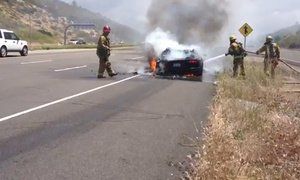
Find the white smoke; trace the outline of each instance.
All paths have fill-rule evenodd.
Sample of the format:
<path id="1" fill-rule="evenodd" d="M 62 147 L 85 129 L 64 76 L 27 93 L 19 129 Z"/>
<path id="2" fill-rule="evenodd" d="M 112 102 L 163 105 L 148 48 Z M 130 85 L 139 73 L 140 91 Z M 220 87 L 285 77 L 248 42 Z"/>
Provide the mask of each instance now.
<path id="1" fill-rule="evenodd" d="M 188 45 L 180 44 L 177 39 L 175 35 L 168 32 L 163 31 L 161 28 L 157 28 L 151 33 L 147 36 L 145 41 L 146 43 L 146 45 L 150 45 L 154 49 L 156 56 L 159 56 L 162 52 L 168 48 L 169 48 L 172 50 L 193 50 L 197 51 L 200 56 L 203 52 L 201 51 L 202 49 L 200 46 L 196 45 Z M 176 53 L 176 52 L 172 55 L 173 57 L 173 59 L 179 59 L 181 55 L 180 53 Z"/>

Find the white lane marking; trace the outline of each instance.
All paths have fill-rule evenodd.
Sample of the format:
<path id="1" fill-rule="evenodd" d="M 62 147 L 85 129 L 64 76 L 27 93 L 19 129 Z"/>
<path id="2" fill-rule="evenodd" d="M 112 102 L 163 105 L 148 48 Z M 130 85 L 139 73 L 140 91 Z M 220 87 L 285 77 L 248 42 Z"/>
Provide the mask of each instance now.
<path id="1" fill-rule="evenodd" d="M 47 60 L 43 61 L 39 61 L 25 62 L 20 63 L 23 65 L 31 64 L 42 63 L 51 62 L 54 60 Z"/>
<path id="2" fill-rule="evenodd" d="M 141 75 L 137 75 L 115 82 L 102 86 L 96 88 L 83 92 L 67 97 L 54 101 L 49 103 L 32 108 L 21 112 L 10 115 L 6 117 L 1 118 L 0 121 L 1 122 L 27 114 L 32 112 L 35 111 L 46 108 L 47 107 L 63 102 L 72 99 L 77 98 L 77 97 L 85 95 L 102 89 L 119 84 L 123 82 L 128 81 L 135 78 L 139 77 Z"/>
<path id="3" fill-rule="evenodd" d="M 56 72 L 59 72 L 71 70 L 78 69 L 86 68 L 87 66 L 88 65 L 85 65 L 81 66 L 73 67 L 62 69 L 53 70 Z"/>
<path id="4" fill-rule="evenodd" d="M 142 56 L 141 57 L 129 58 L 132 60 L 142 59 L 146 57 Z"/>

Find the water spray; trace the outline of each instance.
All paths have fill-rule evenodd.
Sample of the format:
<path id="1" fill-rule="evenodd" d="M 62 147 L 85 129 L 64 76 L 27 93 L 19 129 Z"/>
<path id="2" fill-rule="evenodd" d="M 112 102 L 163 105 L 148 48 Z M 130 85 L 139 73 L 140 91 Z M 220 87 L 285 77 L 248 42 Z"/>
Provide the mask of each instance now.
<path id="1" fill-rule="evenodd" d="M 225 54 L 221 54 L 221 55 L 216 56 L 205 60 L 204 63 L 204 68 L 205 72 L 210 74 L 213 75 L 216 73 L 217 73 L 224 70 L 225 68 L 224 62 Z"/>
<path id="2" fill-rule="evenodd" d="M 211 58 L 208 59 L 204 62 L 208 62 L 220 59 L 220 58 L 224 58 L 225 56 L 225 54 L 224 54 Z"/>

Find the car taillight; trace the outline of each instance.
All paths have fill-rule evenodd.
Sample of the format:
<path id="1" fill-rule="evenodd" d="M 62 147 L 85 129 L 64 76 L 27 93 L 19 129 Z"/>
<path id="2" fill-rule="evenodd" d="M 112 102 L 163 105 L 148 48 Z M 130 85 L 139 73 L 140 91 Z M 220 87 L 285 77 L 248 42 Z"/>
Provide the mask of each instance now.
<path id="1" fill-rule="evenodd" d="M 189 63 L 192 64 L 198 64 L 198 61 L 196 60 L 189 60 Z"/>
<path id="2" fill-rule="evenodd" d="M 186 77 L 193 77 L 195 75 L 190 73 L 189 74 L 185 74 Z"/>

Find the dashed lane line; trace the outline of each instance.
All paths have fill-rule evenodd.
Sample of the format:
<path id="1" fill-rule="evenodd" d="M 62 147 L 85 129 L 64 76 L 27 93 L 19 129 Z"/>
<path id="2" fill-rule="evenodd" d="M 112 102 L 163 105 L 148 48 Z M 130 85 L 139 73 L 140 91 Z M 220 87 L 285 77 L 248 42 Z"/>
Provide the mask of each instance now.
<path id="1" fill-rule="evenodd" d="M 140 56 L 140 57 L 129 58 L 132 60 L 136 60 L 146 58 L 144 56 Z"/>
<path id="2" fill-rule="evenodd" d="M 88 66 L 86 65 L 82 65 L 84 66 L 79 66 L 67 68 L 54 70 L 55 72 L 59 72 L 71 70 L 80 69 L 85 68 Z"/>
<path id="3" fill-rule="evenodd" d="M 51 62 L 54 60 L 45 60 L 43 61 L 36 61 L 26 62 L 22 62 L 21 65 L 33 64 L 42 63 Z"/>
<path id="4" fill-rule="evenodd" d="M 82 92 L 77 94 L 60 99 L 52 102 L 50 102 L 46 104 L 41 105 L 30 109 L 20 112 L 4 117 L 0 119 L 0 122 L 6 121 L 32 112 L 42 109 L 43 109 L 47 107 L 61 103 L 65 101 L 79 97 L 96 91 L 112 86 L 128 81 L 135 78 L 139 77 L 141 75 L 135 75 L 116 82 L 111 83 L 103 86 L 97 87 L 93 89 Z"/>

